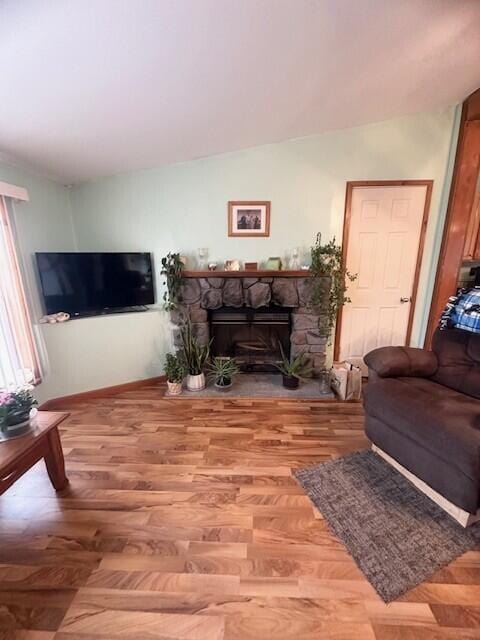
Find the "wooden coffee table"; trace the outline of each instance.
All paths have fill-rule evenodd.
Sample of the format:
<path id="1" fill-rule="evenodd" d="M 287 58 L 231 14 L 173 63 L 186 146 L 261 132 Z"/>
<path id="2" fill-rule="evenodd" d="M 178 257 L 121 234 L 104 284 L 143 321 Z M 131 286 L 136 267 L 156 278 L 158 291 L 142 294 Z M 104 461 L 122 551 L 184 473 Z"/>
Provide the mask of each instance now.
<path id="1" fill-rule="evenodd" d="M 0 495 L 6 491 L 13 483 L 42 458 L 44 458 L 48 474 L 54 488 L 58 491 L 64 489 L 68 482 L 65 472 L 64 458 L 57 426 L 69 415 L 69 413 L 40 411 L 34 419 L 34 429 L 26 435 L 10 440 L 0 442 Z"/>

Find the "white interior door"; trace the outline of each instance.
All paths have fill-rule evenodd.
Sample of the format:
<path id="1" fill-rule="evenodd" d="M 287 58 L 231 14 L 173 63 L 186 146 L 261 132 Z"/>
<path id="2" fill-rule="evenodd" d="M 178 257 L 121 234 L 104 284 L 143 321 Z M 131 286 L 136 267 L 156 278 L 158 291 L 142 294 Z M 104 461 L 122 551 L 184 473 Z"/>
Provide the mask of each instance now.
<path id="1" fill-rule="evenodd" d="M 348 361 L 361 367 L 365 375 L 367 371 L 362 357 L 374 348 L 391 345 L 405 345 L 421 234 L 427 187 L 422 186 L 365 186 L 353 187 L 352 194 L 346 263 L 349 272 L 358 274 L 357 279 L 349 285 L 348 294 L 352 302 L 344 306 L 342 316 L 339 359 Z"/>

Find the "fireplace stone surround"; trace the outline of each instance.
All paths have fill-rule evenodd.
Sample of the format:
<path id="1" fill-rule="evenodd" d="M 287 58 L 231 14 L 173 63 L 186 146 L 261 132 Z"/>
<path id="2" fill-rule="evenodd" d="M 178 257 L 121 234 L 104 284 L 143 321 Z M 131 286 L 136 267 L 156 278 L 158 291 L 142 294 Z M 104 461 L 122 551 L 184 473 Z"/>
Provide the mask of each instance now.
<path id="1" fill-rule="evenodd" d="M 313 283 L 311 275 L 300 272 L 261 272 L 184 272 L 181 287 L 182 305 L 170 313 L 173 326 L 173 340 L 176 347 L 181 347 L 180 327 L 189 319 L 192 324 L 192 331 L 201 344 L 207 344 L 210 338 L 208 311 L 225 307 L 258 309 L 272 305 L 291 309 L 292 329 L 290 335 L 291 355 L 305 354 L 305 358 L 313 369 L 313 375 L 319 375 L 325 366 L 327 338 L 322 333 L 321 329 L 326 326 L 327 318 L 326 313 L 329 291 L 329 278 L 322 278 L 322 288 L 325 292 L 325 302 L 314 309 L 310 304 Z"/>

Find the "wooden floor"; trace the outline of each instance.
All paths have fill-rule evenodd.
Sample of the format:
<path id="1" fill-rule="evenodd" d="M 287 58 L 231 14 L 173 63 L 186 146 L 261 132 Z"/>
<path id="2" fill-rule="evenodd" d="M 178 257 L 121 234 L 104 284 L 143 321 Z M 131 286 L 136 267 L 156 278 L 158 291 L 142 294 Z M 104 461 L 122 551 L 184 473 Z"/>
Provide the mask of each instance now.
<path id="1" fill-rule="evenodd" d="M 267 400 L 163 400 L 161 387 L 153 387 L 75 406 L 61 432 L 71 486 L 57 498 L 40 464 L 0 498 L 0 638 L 11 640 L 425 640 L 480 638 L 480 550 L 468 553 L 392 605 L 384 605 L 291 476 L 292 470 L 366 447 L 361 405 Z"/>

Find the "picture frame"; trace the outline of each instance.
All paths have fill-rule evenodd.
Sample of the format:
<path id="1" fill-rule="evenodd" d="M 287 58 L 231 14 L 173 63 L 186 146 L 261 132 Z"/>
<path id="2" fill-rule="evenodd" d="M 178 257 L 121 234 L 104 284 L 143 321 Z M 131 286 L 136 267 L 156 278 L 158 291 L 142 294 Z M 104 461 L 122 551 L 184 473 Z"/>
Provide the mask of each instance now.
<path id="1" fill-rule="evenodd" d="M 228 201 L 228 237 L 269 237 L 270 233 L 270 215 L 271 201 Z"/>

